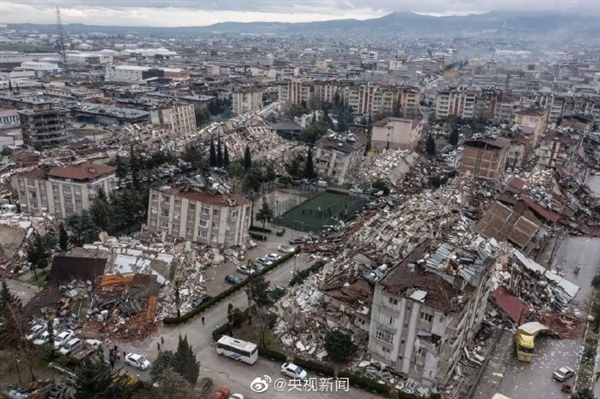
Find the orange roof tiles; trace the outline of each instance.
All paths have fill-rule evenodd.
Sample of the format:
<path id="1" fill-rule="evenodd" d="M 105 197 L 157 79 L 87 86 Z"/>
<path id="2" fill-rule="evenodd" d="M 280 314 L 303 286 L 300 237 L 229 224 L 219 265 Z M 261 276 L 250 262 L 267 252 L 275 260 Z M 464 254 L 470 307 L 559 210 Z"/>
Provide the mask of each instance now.
<path id="1" fill-rule="evenodd" d="M 69 165 L 52 168 L 47 174 L 49 177 L 66 178 L 77 180 L 90 180 L 116 172 L 116 168 L 111 166 L 86 162 L 78 165 Z"/>

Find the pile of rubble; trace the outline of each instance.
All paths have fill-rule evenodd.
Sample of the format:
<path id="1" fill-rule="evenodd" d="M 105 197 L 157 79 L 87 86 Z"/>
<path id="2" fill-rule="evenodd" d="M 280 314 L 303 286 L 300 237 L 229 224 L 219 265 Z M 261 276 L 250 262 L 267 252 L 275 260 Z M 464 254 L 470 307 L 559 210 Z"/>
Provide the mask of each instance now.
<path id="1" fill-rule="evenodd" d="M 404 181 L 405 177 L 414 166 L 425 161 L 415 152 L 402 150 L 385 150 L 379 154 L 372 153 L 361 166 L 358 177 L 358 182 L 371 182 L 381 178 L 388 182 L 395 187 L 401 186 Z"/>

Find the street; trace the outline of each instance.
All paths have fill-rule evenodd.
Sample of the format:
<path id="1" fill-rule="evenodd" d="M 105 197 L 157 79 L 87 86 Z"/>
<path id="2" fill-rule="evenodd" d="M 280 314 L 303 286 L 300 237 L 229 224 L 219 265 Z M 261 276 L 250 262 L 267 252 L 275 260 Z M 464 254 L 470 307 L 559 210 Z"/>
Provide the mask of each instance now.
<path id="1" fill-rule="evenodd" d="M 140 342 L 128 343 L 115 342 L 106 346 L 118 345 L 120 352 L 131 352 L 146 355 L 150 361 L 154 360 L 158 353 L 157 343 L 164 337 L 164 344 L 161 349 L 176 350 L 179 336 L 187 335 L 188 340 L 201 363 L 200 378 L 207 377 L 213 379 L 215 389 L 219 386 L 227 386 L 233 391 L 241 393 L 247 398 L 302 398 L 322 396 L 329 398 L 375 398 L 379 397 L 354 388 L 335 392 L 335 381 L 330 389 L 316 392 L 288 391 L 287 387 L 282 391 L 277 391 L 272 385 L 267 391 L 260 393 L 251 392 L 250 383 L 258 377 L 270 376 L 273 384 L 281 375 L 281 364 L 261 358 L 252 366 L 230 360 L 217 355 L 211 333 L 215 329 L 227 322 L 227 308 L 229 303 L 241 309 L 248 307 L 247 298 L 244 290 L 240 290 L 227 299 L 210 308 L 200 316 L 183 325 L 163 327 L 158 334 Z M 295 267 L 300 271 L 306 268 L 313 262 L 307 262 L 305 256 L 301 255 L 295 262 L 292 258 L 264 276 L 274 285 L 288 285 Z M 288 229 L 284 237 L 269 236 L 269 240 L 250 252 L 248 258 L 264 253 L 276 251 L 277 246 L 288 241 L 290 237 L 304 235 Z M 125 370 L 143 380 L 150 380 L 149 374 L 117 362 L 116 367 L 123 366 Z M 205 319 L 205 325 L 202 324 L 202 315 Z"/>
<path id="2" fill-rule="evenodd" d="M 512 354 L 509 364 L 499 388 L 499 392 L 513 399 L 542 397 L 547 398 L 568 398 L 567 394 L 561 392 L 561 384 L 552 380 L 552 373 L 561 366 L 568 366 L 576 370 L 583 349 L 582 344 L 582 338 L 575 340 L 558 340 L 541 336 L 535 340 L 535 355 L 531 364 L 517 361 L 512 348 L 507 349 Z M 583 237 L 565 237 L 558 245 L 552 262 L 553 266 L 563 272 L 566 279 L 578 285 L 580 290 L 571 305 L 575 313 L 583 314 L 587 313 L 592 291 L 590 283 L 598 271 L 600 263 L 600 239 Z M 576 266 L 581 267 L 578 275 L 573 274 Z"/>

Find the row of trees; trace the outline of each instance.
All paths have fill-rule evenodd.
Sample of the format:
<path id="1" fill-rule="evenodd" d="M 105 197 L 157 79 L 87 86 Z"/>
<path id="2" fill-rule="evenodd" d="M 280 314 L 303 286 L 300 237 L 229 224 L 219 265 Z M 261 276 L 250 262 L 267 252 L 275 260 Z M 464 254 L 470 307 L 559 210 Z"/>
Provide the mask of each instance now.
<path id="1" fill-rule="evenodd" d="M 218 136 L 217 140 L 217 144 L 215 148 L 214 138 L 212 136 L 211 139 L 209 157 L 209 164 L 211 167 L 228 168 L 230 164 L 229 153 L 225 142 L 222 147 L 221 143 L 220 136 Z"/>
<path id="2" fill-rule="evenodd" d="M 313 149 L 309 148 L 307 153 L 306 158 L 298 157 L 293 158 L 290 163 L 285 165 L 286 170 L 291 177 L 295 179 L 315 179 L 318 175 L 315 169 L 313 155 L 312 150 Z"/>

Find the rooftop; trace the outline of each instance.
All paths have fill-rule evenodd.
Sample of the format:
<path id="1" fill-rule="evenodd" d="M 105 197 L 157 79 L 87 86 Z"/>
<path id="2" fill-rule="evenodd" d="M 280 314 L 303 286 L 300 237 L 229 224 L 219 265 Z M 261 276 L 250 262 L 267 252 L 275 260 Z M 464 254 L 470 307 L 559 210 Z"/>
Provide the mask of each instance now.
<path id="1" fill-rule="evenodd" d="M 160 191 L 162 195 L 172 195 L 178 197 L 186 198 L 193 201 L 197 201 L 204 204 L 220 206 L 233 207 L 243 205 L 250 205 L 251 201 L 250 200 L 240 196 L 232 194 L 223 194 L 216 192 L 212 192 L 208 190 L 201 190 L 191 189 L 187 190 L 184 188 L 168 188 Z"/>
<path id="2" fill-rule="evenodd" d="M 61 166 L 50 169 L 47 173 L 47 177 L 67 178 L 77 180 L 92 180 L 102 176 L 108 175 L 115 172 L 117 168 L 110 166 L 86 162 L 76 165 L 71 165 Z"/>

